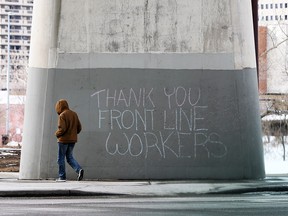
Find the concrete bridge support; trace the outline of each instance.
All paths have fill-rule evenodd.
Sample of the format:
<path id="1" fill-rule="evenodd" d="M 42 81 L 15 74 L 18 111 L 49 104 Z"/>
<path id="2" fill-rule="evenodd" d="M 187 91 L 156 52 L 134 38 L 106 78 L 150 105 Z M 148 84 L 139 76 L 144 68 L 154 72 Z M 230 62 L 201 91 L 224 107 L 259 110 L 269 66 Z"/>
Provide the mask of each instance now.
<path id="1" fill-rule="evenodd" d="M 57 124 L 57 116 L 53 106 L 59 98 L 67 99 L 71 108 L 78 113 L 83 125 L 83 131 L 76 146 L 75 154 L 85 170 L 85 178 L 96 179 L 256 179 L 265 177 L 258 101 L 257 78 L 253 31 L 253 24 L 250 0 L 196 0 L 192 1 L 180 0 L 106 0 L 35 0 L 33 20 L 32 38 L 24 130 L 24 136 L 20 172 L 20 179 L 41 179 L 57 177 L 57 144 L 54 135 Z"/>

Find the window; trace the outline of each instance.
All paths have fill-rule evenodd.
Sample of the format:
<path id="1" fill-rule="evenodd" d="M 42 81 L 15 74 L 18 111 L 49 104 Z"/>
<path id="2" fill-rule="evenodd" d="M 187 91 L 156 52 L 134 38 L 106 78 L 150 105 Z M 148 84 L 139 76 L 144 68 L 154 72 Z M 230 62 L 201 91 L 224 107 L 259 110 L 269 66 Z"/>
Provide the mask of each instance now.
<path id="1" fill-rule="evenodd" d="M 285 19 L 286 21 L 288 17 L 287 16 L 286 14 L 284 18 L 285 18 Z"/>
<path id="2" fill-rule="evenodd" d="M 261 5 L 261 9 L 264 9 L 264 5 L 262 3 Z"/>
<path id="3" fill-rule="evenodd" d="M 6 0 L 6 2 L 11 2 L 18 3 L 20 1 L 18 0 Z"/>
<path id="4" fill-rule="evenodd" d="M 268 4 L 265 5 L 266 9 L 268 9 Z"/>
<path id="5" fill-rule="evenodd" d="M 285 8 L 287 8 L 288 6 L 287 2 L 286 4 L 285 2 Z"/>
<path id="6" fill-rule="evenodd" d="M 281 2 L 280 4 L 280 8 L 283 8 L 283 4 Z"/>
<path id="7" fill-rule="evenodd" d="M 21 36 L 17 35 L 15 35 L 14 38 L 16 40 L 21 40 L 23 38 Z"/>
<path id="8" fill-rule="evenodd" d="M 266 17 L 266 21 L 268 21 L 269 20 L 267 15 Z"/>
<path id="9" fill-rule="evenodd" d="M 21 30 L 21 26 L 11 25 L 10 29 L 13 30 L 13 29 L 17 30 Z"/>
<path id="10" fill-rule="evenodd" d="M 275 4 L 275 8 L 277 9 L 278 8 L 278 4 Z"/>
<path id="11" fill-rule="evenodd" d="M 21 10 L 21 6 L 17 5 L 13 5 L 15 6 L 10 6 L 11 9 L 20 10 Z"/>
<path id="12" fill-rule="evenodd" d="M 273 16 L 270 16 L 270 20 L 273 20 Z"/>
<path id="13" fill-rule="evenodd" d="M 270 9 L 273 9 L 273 4 L 270 4 Z"/>
<path id="14" fill-rule="evenodd" d="M 276 15 L 275 18 L 275 20 L 278 20 L 278 15 Z"/>
<path id="15" fill-rule="evenodd" d="M 11 46 L 11 50 L 21 50 L 21 46 Z"/>

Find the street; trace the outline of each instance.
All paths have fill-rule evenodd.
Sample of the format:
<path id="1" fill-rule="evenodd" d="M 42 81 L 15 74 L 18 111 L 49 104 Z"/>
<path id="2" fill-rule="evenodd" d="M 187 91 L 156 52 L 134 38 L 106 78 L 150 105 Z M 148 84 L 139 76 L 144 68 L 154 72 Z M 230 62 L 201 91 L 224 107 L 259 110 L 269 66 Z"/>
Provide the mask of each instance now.
<path id="1" fill-rule="evenodd" d="M 145 197 L 141 198 L 137 197 L 130 198 L 116 197 L 78 197 L 22 198 L 0 198 L 0 215 L 50 215 L 72 216 L 105 215 L 115 216 L 118 215 L 152 215 L 179 216 L 184 215 L 207 216 L 244 216 L 258 216 L 272 215 L 283 216 L 288 214 L 288 194 L 259 194 L 237 195 L 225 195 L 185 197 Z"/>

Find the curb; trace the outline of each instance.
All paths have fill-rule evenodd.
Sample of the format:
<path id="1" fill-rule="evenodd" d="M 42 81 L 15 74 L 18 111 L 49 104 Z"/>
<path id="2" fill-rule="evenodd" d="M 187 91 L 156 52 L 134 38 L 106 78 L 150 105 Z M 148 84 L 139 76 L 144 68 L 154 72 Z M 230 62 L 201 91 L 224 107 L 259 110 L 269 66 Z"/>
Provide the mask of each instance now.
<path id="1" fill-rule="evenodd" d="M 128 195 L 126 194 L 113 193 L 93 192 L 89 192 L 78 190 L 31 190 L 19 190 L 17 191 L 0 191 L 0 197 L 58 197 L 87 196 L 119 196 Z"/>
<path id="2" fill-rule="evenodd" d="M 96 192 L 77 190 L 28 190 L 6 191 L 0 191 L 0 197 L 78 197 L 87 197 L 91 196 L 104 197 L 118 196 L 133 197 L 190 197 L 208 195 L 237 195 L 252 193 L 263 193 L 267 192 L 271 193 L 276 192 L 274 193 L 284 192 L 288 193 L 288 186 L 265 186 L 263 187 L 257 187 L 226 189 L 222 190 L 199 193 L 194 192 L 180 193 L 154 194 L 146 193 L 148 194 L 122 193 L 114 193 L 100 192 Z"/>
<path id="3" fill-rule="evenodd" d="M 287 192 L 288 194 L 288 186 L 262 186 L 264 187 L 243 188 L 229 189 L 220 191 L 216 191 L 205 193 L 208 194 L 214 195 L 218 194 L 221 195 L 221 194 L 225 195 L 226 194 L 239 194 L 256 193 L 273 192 Z"/>

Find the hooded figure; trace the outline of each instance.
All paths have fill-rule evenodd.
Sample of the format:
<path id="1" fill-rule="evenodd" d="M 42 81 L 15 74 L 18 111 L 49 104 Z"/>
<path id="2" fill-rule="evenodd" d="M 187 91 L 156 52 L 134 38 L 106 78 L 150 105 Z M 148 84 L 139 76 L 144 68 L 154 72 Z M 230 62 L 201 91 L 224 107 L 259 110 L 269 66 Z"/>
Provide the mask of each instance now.
<path id="1" fill-rule="evenodd" d="M 84 171 L 77 161 L 73 158 L 73 151 L 75 144 L 77 141 L 77 136 L 80 132 L 82 128 L 77 113 L 69 109 L 68 101 L 61 99 L 55 104 L 55 109 L 58 115 L 58 128 L 55 134 L 57 138 L 58 142 L 58 160 L 57 160 L 59 167 L 59 178 L 55 181 L 60 182 L 66 182 L 65 160 L 65 156 L 67 161 L 67 162 L 75 171 L 78 175 L 77 181 L 83 180 Z"/>
<path id="2" fill-rule="evenodd" d="M 77 114 L 73 111 L 69 109 L 69 106 L 67 101 L 63 99 L 61 99 L 56 103 L 55 108 L 56 111 L 59 116 L 58 121 L 58 128 L 55 134 L 58 140 L 58 142 L 65 143 L 76 143 L 77 141 L 77 134 L 79 134 L 82 128 L 82 127 Z"/>

